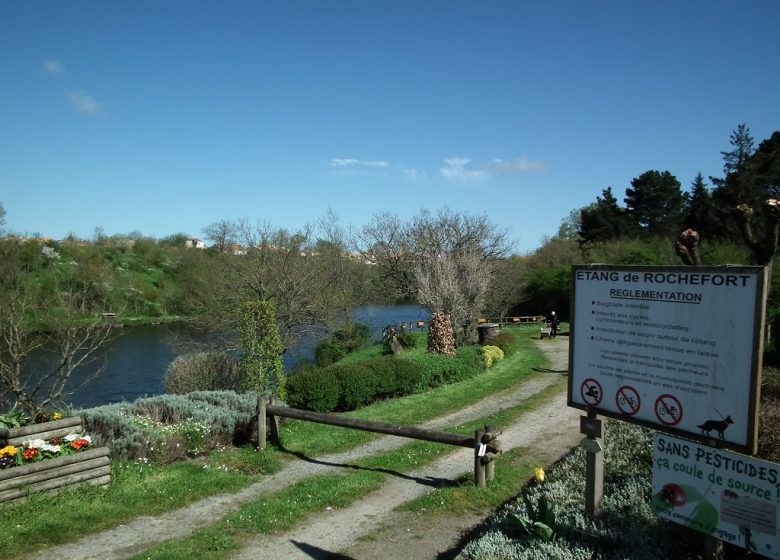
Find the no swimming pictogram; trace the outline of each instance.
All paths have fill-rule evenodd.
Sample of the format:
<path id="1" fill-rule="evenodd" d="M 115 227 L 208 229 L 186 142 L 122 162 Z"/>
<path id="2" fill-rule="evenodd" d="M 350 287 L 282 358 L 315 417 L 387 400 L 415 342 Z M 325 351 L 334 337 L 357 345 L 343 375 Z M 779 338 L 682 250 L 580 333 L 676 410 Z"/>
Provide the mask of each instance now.
<path id="1" fill-rule="evenodd" d="M 670 394 L 663 394 L 656 399 L 655 406 L 655 412 L 656 416 L 661 423 L 667 426 L 674 426 L 680 423 L 683 417 L 683 410 L 680 401 L 674 396 Z"/>
<path id="2" fill-rule="evenodd" d="M 597 406 L 601 401 L 603 397 L 603 392 L 601 386 L 598 381 L 592 378 L 586 378 L 581 385 L 581 396 L 586 405 L 593 406 Z"/>
<path id="3" fill-rule="evenodd" d="M 630 386 L 626 385 L 619 388 L 616 394 L 615 399 L 616 404 L 621 413 L 627 416 L 633 416 L 639 411 L 641 404 L 641 400 L 637 390 Z"/>

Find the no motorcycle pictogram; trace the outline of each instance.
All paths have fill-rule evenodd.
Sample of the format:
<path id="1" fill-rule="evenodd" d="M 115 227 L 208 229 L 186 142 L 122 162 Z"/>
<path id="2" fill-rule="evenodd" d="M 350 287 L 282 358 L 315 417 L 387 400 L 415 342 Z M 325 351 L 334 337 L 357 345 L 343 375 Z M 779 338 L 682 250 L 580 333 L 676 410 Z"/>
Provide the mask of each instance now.
<path id="1" fill-rule="evenodd" d="M 630 386 L 626 385 L 619 388 L 616 394 L 615 399 L 616 404 L 621 413 L 627 416 L 633 416 L 639 411 L 641 404 L 641 400 L 637 390 Z"/>
<path id="2" fill-rule="evenodd" d="M 683 410 L 680 402 L 675 396 L 668 394 L 663 394 L 657 398 L 655 404 L 655 412 L 656 416 L 661 423 L 667 426 L 674 426 L 680 423 L 683 417 Z"/>
<path id="3" fill-rule="evenodd" d="M 603 392 L 601 386 L 598 381 L 592 378 L 586 378 L 581 385 L 581 396 L 586 405 L 593 406 L 597 406 L 601 401 L 603 397 Z"/>

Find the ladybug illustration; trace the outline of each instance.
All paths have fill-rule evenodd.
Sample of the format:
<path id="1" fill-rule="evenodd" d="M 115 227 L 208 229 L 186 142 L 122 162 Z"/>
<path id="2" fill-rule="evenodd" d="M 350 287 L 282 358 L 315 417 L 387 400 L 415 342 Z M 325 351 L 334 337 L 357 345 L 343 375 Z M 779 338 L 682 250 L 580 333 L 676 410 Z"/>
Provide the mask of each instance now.
<path id="1" fill-rule="evenodd" d="M 667 503 L 672 506 L 679 507 L 684 505 L 687 501 L 687 497 L 684 490 L 680 485 L 673 483 L 669 483 L 664 485 L 660 493 L 661 498 Z"/>

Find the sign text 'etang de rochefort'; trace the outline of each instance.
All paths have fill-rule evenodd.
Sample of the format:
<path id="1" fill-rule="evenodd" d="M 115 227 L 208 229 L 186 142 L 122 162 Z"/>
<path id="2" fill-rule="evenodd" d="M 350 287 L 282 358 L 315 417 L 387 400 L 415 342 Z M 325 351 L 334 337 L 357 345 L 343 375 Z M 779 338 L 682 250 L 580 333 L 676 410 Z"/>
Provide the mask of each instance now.
<path id="1" fill-rule="evenodd" d="M 592 408 L 604 414 L 705 440 L 718 439 L 737 449 L 752 451 L 755 444 L 757 377 L 764 295 L 764 269 L 760 267 L 616 267 L 591 265 L 572 267 L 573 288 L 569 404 L 579 408 Z"/>

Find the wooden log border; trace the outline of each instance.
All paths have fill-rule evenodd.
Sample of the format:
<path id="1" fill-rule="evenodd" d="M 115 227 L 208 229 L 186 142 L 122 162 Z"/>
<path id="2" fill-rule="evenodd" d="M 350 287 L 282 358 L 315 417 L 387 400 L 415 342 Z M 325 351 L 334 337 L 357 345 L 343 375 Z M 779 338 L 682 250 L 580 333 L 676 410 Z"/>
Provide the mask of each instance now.
<path id="1" fill-rule="evenodd" d="M 81 433 L 83 430 L 83 419 L 79 416 L 36 424 L 31 424 L 20 428 L 0 429 L 0 444 L 3 446 L 8 445 L 19 446 L 25 441 L 33 439 L 41 439 L 48 440 L 54 437 L 62 437 L 74 433 Z"/>
<path id="2" fill-rule="evenodd" d="M 501 447 L 497 438 L 500 433 L 492 425 L 476 431 L 473 437 L 420 428 L 396 425 L 389 423 L 350 418 L 333 414 L 327 414 L 268 404 L 263 397 L 259 397 L 257 407 L 258 419 L 258 448 L 263 449 L 267 440 L 266 428 L 267 430 L 266 414 L 271 416 L 271 439 L 279 446 L 278 423 L 277 417 L 283 417 L 372 432 L 474 449 L 474 461 L 475 485 L 481 488 L 485 487 L 487 481 L 492 480 L 495 466 L 492 462 L 496 454 L 501 453 Z"/>
<path id="3" fill-rule="evenodd" d="M 0 470 L 0 503 L 8 501 L 22 500 L 27 498 L 33 492 L 55 491 L 65 486 L 77 484 L 86 484 L 104 486 L 110 484 L 110 463 L 108 446 L 89 449 L 73 454 Z"/>

